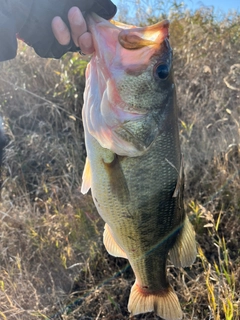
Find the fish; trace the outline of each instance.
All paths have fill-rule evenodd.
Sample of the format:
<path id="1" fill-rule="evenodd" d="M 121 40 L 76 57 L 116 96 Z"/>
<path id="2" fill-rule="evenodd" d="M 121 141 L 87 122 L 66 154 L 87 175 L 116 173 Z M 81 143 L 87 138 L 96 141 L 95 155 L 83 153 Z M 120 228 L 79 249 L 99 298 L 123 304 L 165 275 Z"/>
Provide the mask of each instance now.
<path id="1" fill-rule="evenodd" d="M 105 222 L 103 241 L 107 251 L 112 256 L 128 259 L 136 278 L 131 290 L 128 305 L 131 316 L 152 311 L 165 320 L 181 320 L 183 315 L 178 298 L 167 277 L 167 264 L 168 256 L 176 267 L 190 266 L 195 261 L 196 251 L 195 232 L 185 212 L 183 200 L 184 184 L 183 161 L 180 147 L 178 123 L 178 111 L 173 72 L 173 55 L 169 40 L 169 21 L 165 20 L 150 26 L 141 27 L 103 20 L 94 13 L 87 17 L 88 27 L 92 35 L 95 51 L 86 69 L 86 81 L 82 114 L 87 156 L 82 178 L 81 192 L 85 194 L 91 189 L 92 197 L 98 212 Z"/>

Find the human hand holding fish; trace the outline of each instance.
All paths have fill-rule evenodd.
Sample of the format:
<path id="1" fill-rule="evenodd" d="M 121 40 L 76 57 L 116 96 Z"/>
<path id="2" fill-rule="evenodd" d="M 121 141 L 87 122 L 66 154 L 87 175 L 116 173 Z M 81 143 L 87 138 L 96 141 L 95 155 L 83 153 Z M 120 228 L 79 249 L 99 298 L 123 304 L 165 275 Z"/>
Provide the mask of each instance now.
<path id="1" fill-rule="evenodd" d="M 190 266 L 194 262 L 196 255 L 195 233 L 184 210 L 183 199 L 184 181 L 178 127 L 178 112 L 172 66 L 172 51 L 169 41 L 169 21 L 163 21 L 151 26 L 141 28 L 107 21 L 92 13 L 87 19 L 95 50 L 86 71 L 86 86 L 84 94 L 83 119 L 87 156 L 83 174 L 82 193 L 87 193 L 90 188 L 94 202 L 99 213 L 106 223 L 103 238 L 106 249 L 111 255 L 128 259 L 136 277 L 136 280 L 131 290 L 128 306 L 129 312 L 133 315 L 154 311 L 157 315 L 167 320 L 182 319 L 182 311 L 176 294 L 168 281 L 166 267 L 168 256 L 176 267 Z"/>
<path id="2" fill-rule="evenodd" d="M 92 36 L 88 30 L 86 22 L 81 11 L 76 7 L 72 7 L 68 13 L 68 18 L 70 26 L 71 32 L 63 21 L 60 17 L 55 17 L 52 22 L 52 26 L 53 32 L 56 38 L 61 45 L 67 45 L 70 41 L 71 37 L 77 47 L 81 48 L 81 52 L 88 54 L 92 54 L 94 51 L 92 40 Z"/>

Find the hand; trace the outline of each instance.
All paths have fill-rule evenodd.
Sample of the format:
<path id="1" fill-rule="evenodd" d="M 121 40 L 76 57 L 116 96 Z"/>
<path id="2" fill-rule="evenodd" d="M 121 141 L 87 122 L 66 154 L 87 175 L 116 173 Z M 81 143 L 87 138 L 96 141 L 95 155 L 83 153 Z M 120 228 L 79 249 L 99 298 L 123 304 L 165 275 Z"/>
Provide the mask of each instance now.
<path id="1" fill-rule="evenodd" d="M 59 44 L 64 45 L 69 45 L 71 38 L 74 42 L 76 46 L 81 48 L 81 52 L 85 54 L 91 54 L 94 50 L 92 38 L 91 34 L 87 30 L 87 25 L 85 20 L 80 10 L 76 7 L 72 7 L 68 12 L 68 18 L 71 30 L 67 26 L 60 17 L 54 17 L 52 21 L 52 28 L 54 35 L 59 43 Z"/>
<path id="2" fill-rule="evenodd" d="M 59 58 L 67 52 L 77 52 L 81 48 L 82 52 L 88 54 L 94 51 L 91 34 L 87 31 L 87 26 L 82 14 L 86 15 L 91 12 L 94 12 L 105 19 L 110 19 L 116 14 L 116 6 L 109 0 L 45 0 L 37 1 L 31 0 L 21 1 L 17 1 L 8 1 L 12 4 L 17 3 L 18 5 L 13 6 L 12 11 L 14 15 L 17 37 L 33 47 L 35 51 L 39 56 L 47 58 Z M 28 2 L 32 3 L 29 10 Z"/>

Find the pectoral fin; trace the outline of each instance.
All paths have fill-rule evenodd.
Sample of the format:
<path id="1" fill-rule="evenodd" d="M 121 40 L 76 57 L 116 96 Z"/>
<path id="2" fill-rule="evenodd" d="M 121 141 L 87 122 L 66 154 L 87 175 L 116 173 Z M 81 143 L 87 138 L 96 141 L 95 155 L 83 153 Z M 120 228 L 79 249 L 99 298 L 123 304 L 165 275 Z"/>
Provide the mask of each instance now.
<path id="1" fill-rule="evenodd" d="M 111 230 L 107 223 L 106 225 L 105 223 L 105 227 L 103 235 L 103 242 L 106 248 L 106 249 L 110 255 L 117 257 L 125 258 L 127 259 L 126 253 L 124 252 L 116 242 L 113 237 L 111 233 Z"/>
<path id="2" fill-rule="evenodd" d="M 186 267 L 192 265 L 195 260 L 197 253 L 195 237 L 195 232 L 192 225 L 187 216 L 186 216 L 183 227 L 178 237 L 174 246 L 170 251 L 170 258 L 173 264 L 177 267 Z"/>
<path id="3" fill-rule="evenodd" d="M 84 194 L 86 194 L 91 187 L 91 169 L 90 164 L 88 158 L 86 158 L 85 166 L 83 171 L 82 180 L 81 192 Z"/>
<path id="4" fill-rule="evenodd" d="M 109 187 L 110 185 L 112 195 L 115 196 L 122 205 L 127 205 L 130 201 L 130 196 L 126 179 L 122 170 L 120 163 L 120 157 L 110 151 L 108 152 L 112 154 L 110 155 L 105 154 L 103 161 L 105 170 L 108 175 L 109 183 Z"/>

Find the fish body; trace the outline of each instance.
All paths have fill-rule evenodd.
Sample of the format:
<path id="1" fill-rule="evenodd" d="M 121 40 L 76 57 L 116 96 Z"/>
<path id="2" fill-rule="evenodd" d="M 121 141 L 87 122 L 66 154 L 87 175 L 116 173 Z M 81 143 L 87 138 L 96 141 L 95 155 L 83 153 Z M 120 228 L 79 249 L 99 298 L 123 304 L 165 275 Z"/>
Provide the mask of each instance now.
<path id="1" fill-rule="evenodd" d="M 136 277 L 130 296 L 128 308 L 132 315 L 154 311 L 163 318 L 169 320 L 182 319 L 182 313 L 177 297 L 169 283 L 166 272 L 166 264 L 169 252 L 173 263 L 177 266 L 190 265 L 195 259 L 196 249 L 193 229 L 186 216 L 183 204 L 183 173 L 178 128 L 178 114 L 172 68 L 172 52 L 168 39 L 168 22 L 164 21 L 153 26 L 142 28 L 123 25 L 114 25 L 96 16 L 90 16 L 89 21 L 90 31 L 92 32 L 96 51 L 86 71 L 86 86 L 84 97 L 83 118 L 87 155 L 87 159 L 83 175 L 82 193 L 86 193 L 91 188 L 93 199 L 99 213 L 106 223 L 104 233 L 104 243 L 107 250 L 111 255 L 128 259 Z"/>

